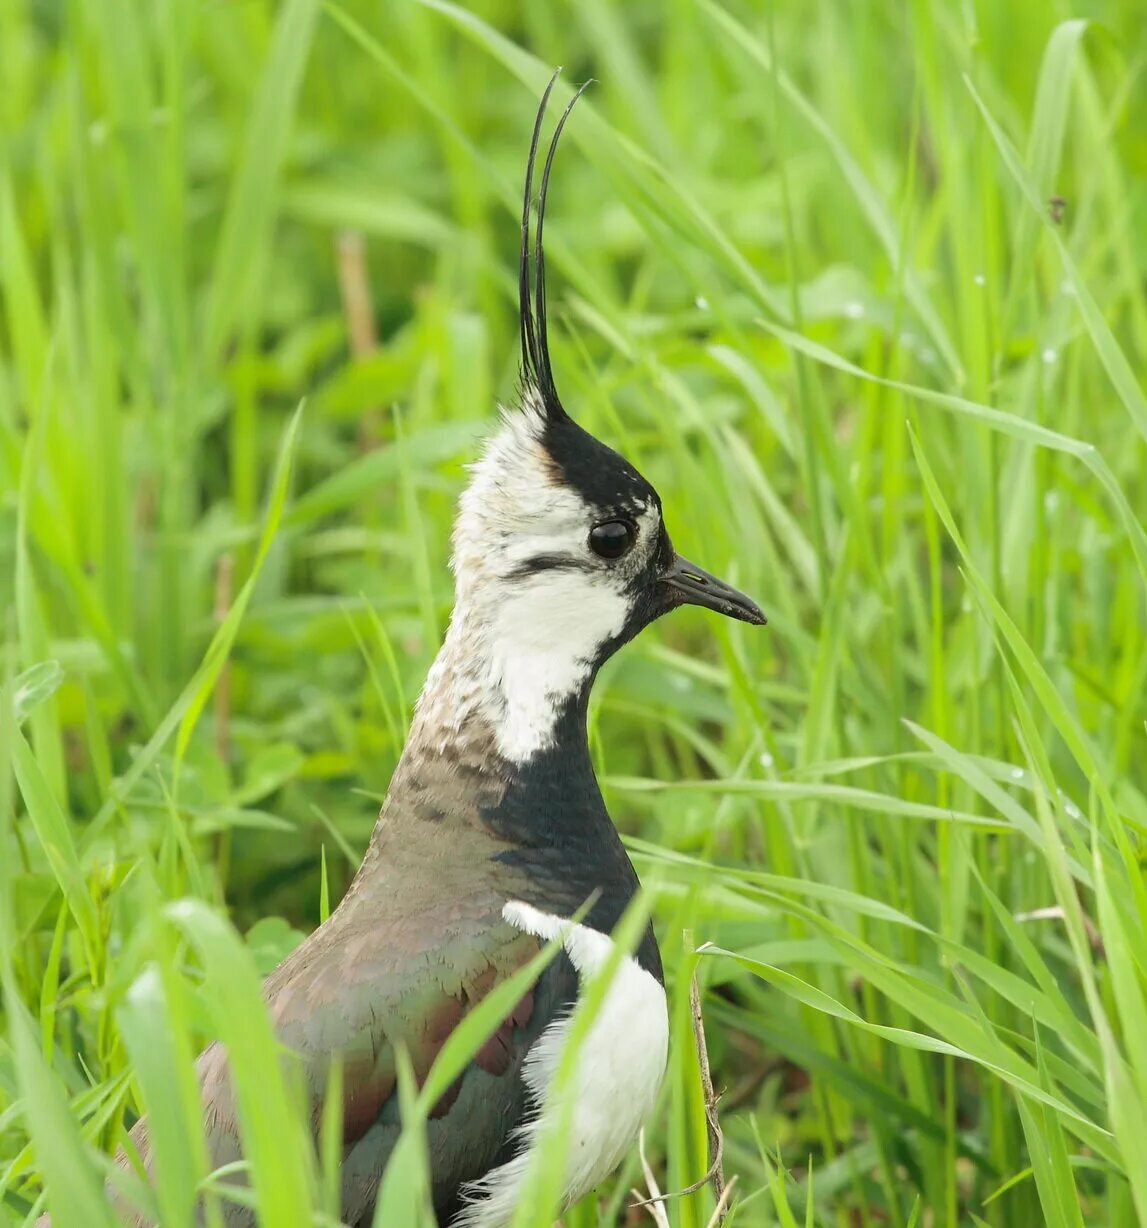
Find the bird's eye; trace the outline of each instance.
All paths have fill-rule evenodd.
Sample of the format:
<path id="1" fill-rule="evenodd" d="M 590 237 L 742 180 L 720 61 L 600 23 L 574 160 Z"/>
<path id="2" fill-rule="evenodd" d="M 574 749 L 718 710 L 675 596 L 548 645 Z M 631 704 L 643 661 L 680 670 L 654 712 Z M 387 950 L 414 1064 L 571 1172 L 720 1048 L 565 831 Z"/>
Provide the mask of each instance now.
<path id="1" fill-rule="evenodd" d="M 592 528 L 589 540 L 590 547 L 598 555 L 607 559 L 616 559 L 622 556 L 632 547 L 635 537 L 635 529 L 631 524 L 618 520 L 602 522 Z"/>

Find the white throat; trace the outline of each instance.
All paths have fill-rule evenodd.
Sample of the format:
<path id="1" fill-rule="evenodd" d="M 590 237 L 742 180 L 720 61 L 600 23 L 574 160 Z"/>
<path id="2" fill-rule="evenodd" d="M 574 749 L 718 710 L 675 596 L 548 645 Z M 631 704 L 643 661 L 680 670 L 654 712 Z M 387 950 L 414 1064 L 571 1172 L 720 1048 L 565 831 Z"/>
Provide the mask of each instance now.
<path id="1" fill-rule="evenodd" d="M 445 641 L 428 676 L 417 713 L 422 732 L 441 745 L 457 736 L 471 719 L 481 716 L 492 730 L 501 756 L 519 765 L 554 744 L 557 723 L 567 704 L 588 684 L 601 645 L 622 631 L 629 607 L 621 594 L 607 588 L 590 588 L 579 574 L 560 571 L 515 583 L 511 594 L 494 585 L 488 601 L 477 600 L 472 592 L 456 606 Z"/>

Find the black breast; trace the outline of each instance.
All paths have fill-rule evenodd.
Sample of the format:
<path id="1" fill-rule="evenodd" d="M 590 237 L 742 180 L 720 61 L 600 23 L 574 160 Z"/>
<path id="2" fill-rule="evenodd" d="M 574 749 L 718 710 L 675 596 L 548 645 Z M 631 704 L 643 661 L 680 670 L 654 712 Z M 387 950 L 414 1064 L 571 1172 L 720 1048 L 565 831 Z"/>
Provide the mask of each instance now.
<path id="1" fill-rule="evenodd" d="M 494 854 L 496 859 L 523 872 L 528 884 L 523 900 L 543 912 L 570 917 L 592 898 L 593 903 L 583 922 L 602 933 L 611 934 L 639 887 L 638 878 L 604 804 L 589 754 L 583 703 L 574 702 L 559 720 L 553 746 L 534 755 L 523 765 L 505 764 L 510 783 L 498 803 L 482 811 L 483 821 L 512 846 Z M 662 962 L 653 931 L 649 925 L 634 955 L 640 966 L 664 984 Z"/>

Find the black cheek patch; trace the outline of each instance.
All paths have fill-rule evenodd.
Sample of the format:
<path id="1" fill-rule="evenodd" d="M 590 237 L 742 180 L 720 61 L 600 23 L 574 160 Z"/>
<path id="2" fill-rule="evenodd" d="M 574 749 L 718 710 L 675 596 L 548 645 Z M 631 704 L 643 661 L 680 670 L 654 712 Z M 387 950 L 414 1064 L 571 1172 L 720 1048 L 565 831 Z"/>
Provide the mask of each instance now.
<path id="1" fill-rule="evenodd" d="M 512 581 L 526 579 L 550 571 L 578 571 L 589 572 L 593 569 L 582 560 L 566 555 L 551 555 L 541 554 L 525 560 L 515 565 L 506 578 Z"/>

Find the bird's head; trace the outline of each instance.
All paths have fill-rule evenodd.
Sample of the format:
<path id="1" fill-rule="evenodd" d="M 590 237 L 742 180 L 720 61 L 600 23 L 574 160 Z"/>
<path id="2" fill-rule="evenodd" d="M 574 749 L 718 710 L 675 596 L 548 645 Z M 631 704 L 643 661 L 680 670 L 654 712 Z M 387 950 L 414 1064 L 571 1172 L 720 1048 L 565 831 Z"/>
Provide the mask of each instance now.
<path id="1" fill-rule="evenodd" d="M 530 227 L 534 174 L 541 124 L 556 73 L 542 98 L 532 136 L 526 174 L 520 252 L 521 404 L 504 412 L 501 430 L 490 439 L 462 498 L 453 538 L 458 609 L 467 611 L 474 648 L 489 658 L 492 684 L 538 693 L 553 706 L 586 686 L 606 658 L 649 623 L 678 606 L 692 603 L 752 624 L 764 624 L 764 614 L 750 598 L 677 554 L 668 535 L 660 496 L 631 463 L 580 427 L 564 409 L 554 384 L 547 338 L 543 228 L 551 167 L 561 132 L 580 90 L 559 118 L 541 173 L 536 231 L 531 254 Z"/>

